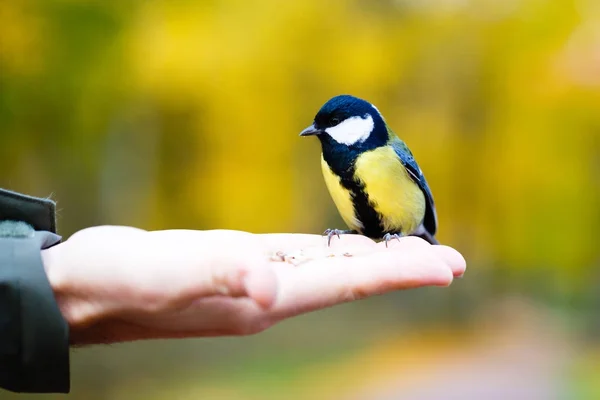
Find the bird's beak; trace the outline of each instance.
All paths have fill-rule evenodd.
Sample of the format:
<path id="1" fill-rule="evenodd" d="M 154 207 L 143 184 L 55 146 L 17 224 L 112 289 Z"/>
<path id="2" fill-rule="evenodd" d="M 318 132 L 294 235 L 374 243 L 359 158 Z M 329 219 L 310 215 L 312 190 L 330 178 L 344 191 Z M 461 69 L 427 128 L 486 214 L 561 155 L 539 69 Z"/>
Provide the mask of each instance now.
<path id="1" fill-rule="evenodd" d="M 323 133 L 323 131 L 316 128 L 315 127 L 313 124 L 305 129 L 300 133 L 300 136 L 307 136 L 318 135 L 322 133 Z"/>

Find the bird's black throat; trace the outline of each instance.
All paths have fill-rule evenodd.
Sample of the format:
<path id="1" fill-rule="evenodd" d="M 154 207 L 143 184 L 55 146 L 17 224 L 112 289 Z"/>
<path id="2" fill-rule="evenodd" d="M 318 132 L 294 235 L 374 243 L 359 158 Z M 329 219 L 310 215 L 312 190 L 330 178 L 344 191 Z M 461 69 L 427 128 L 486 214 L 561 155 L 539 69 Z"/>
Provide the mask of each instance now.
<path id="1" fill-rule="evenodd" d="M 368 150 L 358 146 L 347 146 L 339 144 L 332 140 L 328 143 L 322 140 L 323 157 L 333 172 L 340 177 L 340 184 L 349 191 L 352 198 L 356 218 L 362 223 L 364 227 L 360 233 L 370 238 L 379 239 L 386 233 L 383 229 L 382 218 L 371 203 L 365 189 L 365 185 L 361 182 L 355 179 L 355 164 L 359 155 Z"/>

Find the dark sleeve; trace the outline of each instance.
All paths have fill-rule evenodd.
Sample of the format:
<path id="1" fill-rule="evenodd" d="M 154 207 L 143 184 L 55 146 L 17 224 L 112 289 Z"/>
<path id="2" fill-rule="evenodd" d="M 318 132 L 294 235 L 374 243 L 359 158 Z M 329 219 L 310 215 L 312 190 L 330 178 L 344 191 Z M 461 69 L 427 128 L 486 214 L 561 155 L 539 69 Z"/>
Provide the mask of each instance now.
<path id="1" fill-rule="evenodd" d="M 0 387 L 15 392 L 46 393 L 68 393 L 70 389 L 69 362 L 69 335 L 68 326 L 57 305 L 42 263 L 41 250 L 59 243 L 61 238 L 55 234 L 54 202 L 48 200 L 31 197 L 0 189 Z"/>

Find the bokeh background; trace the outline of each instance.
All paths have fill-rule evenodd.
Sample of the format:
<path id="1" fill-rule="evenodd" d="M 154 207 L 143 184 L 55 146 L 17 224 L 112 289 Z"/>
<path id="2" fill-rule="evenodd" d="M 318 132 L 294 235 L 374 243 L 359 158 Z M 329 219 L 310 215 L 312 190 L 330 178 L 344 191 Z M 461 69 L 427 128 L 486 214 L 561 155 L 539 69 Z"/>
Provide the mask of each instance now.
<path id="1" fill-rule="evenodd" d="M 132 225 L 147 229 L 191 228 L 196 229 L 228 228 L 259 232 L 322 232 L 326 227 L 343 226 L 320 176 L 318 141 L 297 137 L 325 100 L 347 92 L 371 100 L 383 113 L 392 127 L 412 148 L 432 187 L 439 213 L 439 239 L 463 252 L 468 262 L 468 273 L 449 288 L 429 288 L 391 294 L 314 313 L 288 321 L 253 337 L 145 342 L 72 350 L 72 399 L 418 399 L 600 399 L 600 242 L 597 231 L 600 221 L 600 3 L 594 0 L 259 0 L 151 1 L 1 0 L 0 9 L 0 186 L 57 200 L 60 232 L 65 238 L 81 228 L 101 224 Z M 64 396 L 38 395 L 18 397 L 59 399 Z M 0 392 L 0 399 L 18 398 Z"/>

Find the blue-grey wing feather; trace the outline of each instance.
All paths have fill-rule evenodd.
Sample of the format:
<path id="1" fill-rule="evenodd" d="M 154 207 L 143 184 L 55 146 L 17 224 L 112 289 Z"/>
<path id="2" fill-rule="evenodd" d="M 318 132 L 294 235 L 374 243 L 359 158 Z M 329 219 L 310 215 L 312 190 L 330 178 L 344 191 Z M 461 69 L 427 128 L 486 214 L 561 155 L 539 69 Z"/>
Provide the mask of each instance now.
<path id="1" fill-rule="evenodd" d="M 424 227 L 431 236 L 434 236 L 437 230 L 437 217 L 434 200 L 430 189 L 425 177 L 410 150 L 403 141 L 398 138 L 393 138 L 390 142 L 390 144 L 394 149 L 399 158 L 411 177 L 423 192 L 426 200 L 426 209 L 423 224 Z"/>

